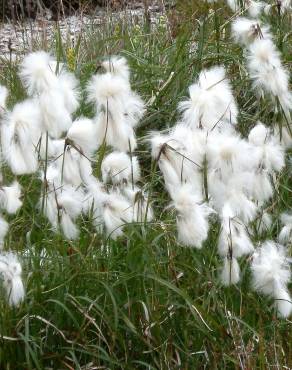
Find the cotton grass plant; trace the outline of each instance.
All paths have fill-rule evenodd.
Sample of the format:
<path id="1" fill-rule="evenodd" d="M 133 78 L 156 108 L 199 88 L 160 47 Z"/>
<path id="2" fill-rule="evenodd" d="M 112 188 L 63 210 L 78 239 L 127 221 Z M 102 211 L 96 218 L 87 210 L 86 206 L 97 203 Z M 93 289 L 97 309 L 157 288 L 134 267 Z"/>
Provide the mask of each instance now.
<path id="1" fill-rule="evenodd" d="M 11 343 L 18 340 L 24 348 L 25 358 L 19 355 L 19 366 L 42 368 L 46 366 L 88 366 L 161 368 L 211 366 L 227 367 L 232 363 L 225 356 L 227 341 L 232 349 L 230 357 L 243 368 L 267 365 L 269 358 L 289 365 L 289 351 L 277 349 L 284 331 L 288 339 L 292 308 L 290 290 L 291 219 L 289 201 L 289 159 L 291 95 L 287 57 L 278 50 L 272 19 L 275 9 L 272 3 L 251 1 L 232 5 L 232 17 L 213 50 L 214 33 L 203 28 L 213 23 L 213 9 L 225 12 L 228 4 L 209 2 L 207 18 L 201 18 L 199 33 L 189 33 L 187 40 L 178 38 L 171 44 L 169 32 L 172 20 L 168 17 L 158 29 L 165 32 L 165 39 L 152 28 L 151 35 L 144 36 L 141 27 L 131 35 L 122 57 L 116 51 L 115 39 L 105 40 L 104 49 L 88 48 L 86 57 L 93 60 L 74 74 L 52 54 L 42 51 L 25 55 L 17 71 L 26 95 L 21 102 L 14 98 L 12 89 L 0 87 L 1 141 L 4 179 L 0 195 L 1 212 L 0 233 L 1 244 L 0 267 L 4 291 L 9 308 L 3 302 L 3 326 L 0 331 L 7 354 L 0 350 L 0 354 L 9 364 L 8 353 L 13 353 Z M 64 357 L 58 359 L 51 350 L 56 343 Z M 270 337 L 276 345 L 276 357 L 272 354 Z M 284 3 L 280 13 L 283 18 L 289 11 Z M 32 227 L 22 224 L 27 217 L 34 222 Z M 218 46 L 227 52 L 213 56 Z M 229 57 L 239 62 L 232 65 Z M 261 346 L 262 341 L 267 349 L 265 353 Z M 24 225 L 26 235 L 18 225 Z M 47 333 L 46 344 L 42 338 Z"/>

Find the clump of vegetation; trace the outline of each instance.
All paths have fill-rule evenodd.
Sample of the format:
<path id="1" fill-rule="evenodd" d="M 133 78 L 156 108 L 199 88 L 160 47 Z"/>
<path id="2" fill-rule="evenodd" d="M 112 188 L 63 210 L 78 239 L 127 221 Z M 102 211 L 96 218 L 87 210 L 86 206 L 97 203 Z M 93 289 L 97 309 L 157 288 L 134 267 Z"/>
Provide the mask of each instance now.
<path id="1" fill-rule="evenodd" d="M 0 203 L 4 215 L 0 219 L 2 247 L 0 262 L 4 290 L 0 302 L 0 361 L 7 368 L 147 368 L 151 369 L 184 368 L 264 368 L 275 364 L 279 367 L 291 367 L 291 297 L 289 292 L 292 218 L 290 210 L 291 176 L 290 164 L 292 95 L 289 83 L 289 64 L 291 7 L 284 0 L 281 8 L 268 3 L 204 2 L 198 6 L 189 1 L 162 14 L 152 23 L 149 17 L 114 19 L 99 27 L 92 27 L 75 42 L 64 44 L 57 29 L 51 45 L 46 41 L 39 49 L 49 46 L 47 51 L 37 51 L 25 55 L 21 63 L 3 60 L 0 95 L 3 174 Z"/>

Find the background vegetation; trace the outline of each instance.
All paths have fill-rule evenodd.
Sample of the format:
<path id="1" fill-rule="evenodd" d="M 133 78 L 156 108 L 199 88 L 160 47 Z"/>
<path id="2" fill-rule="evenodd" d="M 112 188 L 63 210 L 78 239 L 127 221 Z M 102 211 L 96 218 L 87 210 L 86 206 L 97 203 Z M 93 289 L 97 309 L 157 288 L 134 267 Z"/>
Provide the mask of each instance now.
<path id="1" fill-rule="evenodd" d="M 22 255 L 26 293 L 25 301 L 19 308 L 11 309 L 4 298 L 0 300 L 0 368 L 9 369 L 244 369 L 292 368 L 292 321 L 279 320 L 271 307 L 272 302 L 251 291 L 249 281 L 248 260 L 241 260 L 243 279 L 240 285 L 223 289 L 218 279 L 220 261 L 215 253 L 219 228 L 214 219 L 208 240 L 201 251 L 181 247 L 176 241 L 175 215 L 164 207 L 168 201 L 159 172 L 150 158 L 149 149 L 142 138 L 151 130 L 162 130 L 175 124 L 177 117 L 176 107 L 202 68 L 222 63 L 226 67 L 240 108 L 239 129 L 244 136 L 258 119 L 269 125 L 276 125 L 277 117 L 267 104 L 260 104 L 254 95 L 246 72 L 242 49 L 231 42 L 230 35 L 231 15 L 223 2 L 211 6 L 197 1 L 184 1 L 158 18 L 156 26 L 151 25 L 147 16 L 140 21 L 133 17 L 116 18 L 108 13 L 106 22 L 99 27 L 89 27 L 74 44 L 61 38 L 57 27 L 53 39 L 34 47 L 50 49 L 60 61 L 65 60 L 79 78 L 83 87 L 95 70 L 99 60 L 105 56 L 118 53 L 127 57 L 132 69 L 132 81 L 135 89 L 149 102 L 147 112 L 138 131 L 140 142 L 138 153 L 155 211 L 155 221 L 147 225 L 129 225 L 123 238 L 113 241 L 97 234 L 89 219 L 80 220 L 81 235 L 78 242 L 71 243 L 52 233 L 48 224 L 36 207 L 41 188 L 37 177 L 23 176 L 19 178 L 24 190 L 24 206 L 12 221 L 5 248 L 19 251 Z M 279 227 L 277 219 L 281 212 L 291 208 L 291 171 L 288 158 L 287 167 L 277 180 L 275 198 L 272 203 L 273 228 L 266 238 L 275 238 Z M 271 23 L 276 42 L 282 53 L 284 63 L 291 69 L 291 18 L 275 13 L 266 20 Z M 17 63 L 2 59 L 0 79 L 11 91 L 10 106 L 25 97 L 17 76 Z M 84 100 L 77 115 L 91 116 L 92 112 Z M 5 169 L 5 182 L 14 177 Z"/>

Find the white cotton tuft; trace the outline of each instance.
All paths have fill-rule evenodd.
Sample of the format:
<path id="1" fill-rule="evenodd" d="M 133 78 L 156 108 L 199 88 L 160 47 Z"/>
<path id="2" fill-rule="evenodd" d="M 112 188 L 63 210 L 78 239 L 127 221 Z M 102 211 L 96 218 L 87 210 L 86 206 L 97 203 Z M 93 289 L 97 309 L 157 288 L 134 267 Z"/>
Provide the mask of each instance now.
<path id="1" fill-rule="evenodd" d="M 135 150 L 137 144 L 132 125 L 135 125 L 136 113 L 135 109 L 129 102 L 133 97 L 128 85 L 123 78 L 114 76 L 108 72 L 106 74 L 93 76 L 89 83 L 87 88 L 88 92 L 88 99 L 96 104 L 97 112 L 96 122 L 97 128 L 97 137 L 103 142 L 118 150 L 126 152 Z M 126 119 L 130 113 L 132 119 Z"/>
<path id="2" fill-rule="evenodd" d="M 234 258 L 225 257 L 222 269 L 220 278 L 223 285 L 227 286 L 231 285 L 236 284 L 240 281 L 240 268 L 237 260 Z"/>
<path id="3" fill-rule="evenodd" d="M 140 176 L 140 168 L 138 160 L 135 156 L 131 157 L 127 154 L 122 152 L 112 152 L 104 158 L 101 168 L 103 182 L 110 182 L 113 184 L 124 184 L 131 183 L 135 184 L 139 180 Z"/>
<path id="4" fill-rule="evenodd" d="M 108 236 L 115 240 L 119 236 L 123 235 L 123 229 L 124 225 L 133 221 L 133 214 L 131 204 L 121 195 L 117 193 L 113 192 L 106 195 L 102 203 L 102 214 L 103 220 L 105 227 L 106 232 Z"/>
<path id="5" fill-rule="evenodd" d="M 31 53 L 26 56 L 21 64 L 20 69 L 20 77 L 22 81 L 24 86 L 27 90 L 29 96 L 33 96 L 37 94 L 40 94 L 53 88 L 57 85 L 57 78 L 55 74 L 52 70 L 50 66 L 51 56 L 47 53 L 43 51 L 36 51 L 38 52 Z"/>
<path id="6" fill-rule="evenodd" d="M 277 97 L 285 114 L 289 117 L 289 113 L 292 108 L 292 95 L 289 89 L 289 73 L 283 66 L 280 59 L 280 55 L 271 39 L 257 39 L 249 47 L 249 52 L 247 58 L 247 66 L 250 76 L 253 81 L 253 86 L 259 96 L 263 96 L 266 94 L 270 95 L 274 101 Z"/>
<path id="7" fill-rule="evenodd" d="M 242 222 L 234 217 L 232 218 L 224 216 L 222 219 L 222 225 L 218 243 L 218 250 L 219 254 L 223 257 L 230 255 L 236 258 L 251 254 L 254 250 L 253 245 Z M 223 207 L 226 208 L 227 204 Z"/>
<path id="8" fill-rule="evenodd" d="M 129 82 L 130 78 L 130 72 L 128 64 L 126 58 L 118 56 L 111 56 L 110 58 L 102 62 L 102 66 L 105 68 L 106 72 L 108 72 L 115 76 L 122 78 L 126 81 Z"/>
<path id="9" fill-rule="evenodd" d="M 78 82 L 74 75 L 72 73 L 66 72 L 61 72 L 59 76 L 58 77 L 58 88 L 63 96 L 64 102 L 65 107 L 69 114 L 73 114 L 77 109 L 79 107 L 79 103 L 80 95 L 78 89 Z"/>
<path id="10" fill-rule="evenodd" d="M 182 120 L 185 124 L 193 129 L 199 128 L 207 130 L 217 129 L 218 130 L 231 127 L 237 123 L 237 118 L 238 110 L 234 99 L 229 81 L 226 76 L 224 67 L 217 66 L 207 70 L 201 71 L 197 82 L 189 87 L 189 91 L 190 99 L 180 103 L 179 109 L 182 113 Z"/>
<path id="11" fill-rule="evenodd" d="M 37 102 L 32 99 L 28 99 L 15 105 L 12 111 L 7 114 L 1 126 L 1 141 L 3 157 L 10 167 L 13 173 L 18 175 L 23 174 L 32 173 L 36 171 L 38 166 L 38 146 L 41 136 L 41 117 L 39 108 Z"/>
<path id="12" fill-rule="evenodd" d="M 127 97 L 129 91 L 129 87 L 125 80 L 117 76 L 115 76 L 110 73 L 106 73 L 104 74 L 98 74 L 93 76 L 89 82 L 87 86 L 88 97 L 88 101 L 94 103 L 99 107 L 102 106 L 105 110 L 108 105 L 110 111 L 120 110 L 122 109 L 121 105 L 124 101 L 125 97 Z"/>
<path id="13" fill-rule="evenodd" d="M 8 91 L 6 87 L 1 85 L 0 86 L 0 115 L 2 115 L 2 114 L 6 109 L 6 102 L 8 95 Z"/>
<path id="14" fill-rule="evenodd" d="M 66 108 L 64 97 L 63 93 L 57 89 L 52 89 L 42 93 L 39 97 L 39 104 L 42 116 L 43 129 L 49 133 L 52 138 L 60 138 L 62 134 L 68 130 L 72 123 L 72 120 L 70 114 Z"/>
<path id="15" fill-rule="evenodd" d="M 287 302 L 291 300 L 287 289 L 287 285 L 291 278 L 291 273 L 288 261 L 286 255 L 286 251 L 284 247 L 271 241 L 267 241 L 254 253 L 251 265 L 252 279 L 252 284 L 254 289 L 259 292 L 269 296 L 277 300 L 276 305 L 280 316 L 287 317 L 291 312 L 291 308 L 287 308 L 288 303 L 281 302 L 279 305 L 279 300 L 283 299 Z"/>
<path id="16" fill-rule="evenodd" d="M 131 205 L 132 209 L 133 216 L 133 220 L 137 222 L 149 222 L 153 220 L 154 216 L 152 207 L 148 199 L 147 195 L 143 190 L 136 186 L 134 186 L 128 185 L 122 189 L 122 193 L 129 201 Z"/>
<path id="17" fill-rule="evenodd" d="M 0 198 L 1 198 L 2 207 L 10 214 L 15 214 L 22 205 L 22 201 L 20 200 L 21 194 L 21 189 L 20 184 L 16 181 L 11 185 L 2 187 L 1 192 Z"/>
<path id="18" fill-rule="evenodd" d="M 267 26 L 262 26 L 258 20 L 251 20 L 247 18 L 242 17 L 238 17 L 232 24 L 232 31 L 233 37 L 237 43 L 242 45 L 247 46 L 254 42 L 254 41 L 263 37 L 268 40 L 271 37 Z"/>
<path id="19" fill-rule="evenodd" d="M 17 306 L 24 298 L 25 293 L 24 288 L 21 277 L 22 269 L 20 264 L 16 256 L 10 252 L 6 254 L 0 255 L 0 271 L 4 278 L 4 285 L 8 298 L 10 306 Z"/>
<path id="20" fill-rule="evenodd" d="M 258 122 L 256 126 L 252 129 L 250 131 L 248 137 L 249 142 L 257 146 L 264 145 L 267 140 L 269 137 L 269 131 L 267 127 L 265 126 L 260 122 Z"/>
<path id="21" fill-rule="evenodd" d="M 73 141 L 73 142 L 78 148 L 82 150 L 83 153 L 90 154 L 97 150 L 101 142 L 101 138 L 97 136 L 97 128 L 93 121 L 89 119 L 85 118 L 80 118 L 74 121 L 72 125 L 69 129 L 67 133 L 67 138 Z"/>
<path id="22" fill-rule="evenodd" d="M 258 18 L 265 9 L 267 3 L 260 1 L 249 0 L 248 2 L 247 0 L 247 10 L 250 17 L 254 18 Z"/>
<path id="23" fill-rule="evenodd" d="M 285 155 L 283 147 L 279 144 L 277 139 L 273 136 L 271 136 L 269 131 L 263 124 L 259 123 L 250 131 L 249 137 L 249 141 L 254 147 L 254 152 L 258 162 L 258 168 L 263 169 L 270 173 L 274 171 L 280 171 L 284 167 L 285 163 Z"/>
<path id="24" fill-rule="evenodd" d="M 291 241 L 292 235 L 292 215 L 287 213 L 283 213 L 281 216 L 281 223 L 283 226 L 279 234 L 278 239 L 280 243 L 285 245 Z"/>
<path id="25" fill-rule="evenodd" d="M 238 0 L 227 0 L 227 3 L 230 8 L 233 12 L 237 12 L 240 8 L 239 3 L 238 5 Z"/>
<path id="26" fill-rule="evenodd" d="M 9 228 L 9 225 L 1 215 L 0 216 L 0 251 L 3 248 L 4 240 Z"/>
<path id="27" fill-rule="evenodd" d="M 64 185 L 58 188 L 53 184 L 49 183 L 48 193 L 46 195 L 44 201 L 44 212 L 52 226 L 52 229 L 56 232 L 60 228 L 66 238 L 70 240 L 73 240 L 77 238 L 79 234 L 79 231 L 75 223 L 78 217 L 81 213 L 83 209 L 84 193 L 82 189 L 76 189 L 70 185 Z M 43 202 L 42 197 L 39 204 L 41 206 Z"/>
<path id="28" fill-rule="evenodd" d="M 183 245 L 191 247 L 202 248 L 202 243 L 207 239 L 209 227 L 208 217 L 213 211 L 208 205 L 204 203 L 193 194 L 190 185 L 183 185 L 172 193 L 173 204 L 178 213 L 177 218 L 178 239 Z"/>
<path id="29" fill-rule="evenodd" d="M 275 292 L 275 300 L 276 298 L 275 304 L 276 306 L 280 317 L 286 318 L 290 316 L 292 312 L 292 299 L 289 293 L 284 289 L 280 289 Z"/>
<path id="30" fill-rule="evenodd" d="M 63 183 L 66 184 L 72 185 L 77 187 L 90 181 L 92 175 L 92 171 L 91 160 L 89 156 L 86 156 L 81 152 L 70 145 L 67 145 L 65 151 L 63 149 L 60 156 L 55 161 L 55 165 L 58 170 Z"/>

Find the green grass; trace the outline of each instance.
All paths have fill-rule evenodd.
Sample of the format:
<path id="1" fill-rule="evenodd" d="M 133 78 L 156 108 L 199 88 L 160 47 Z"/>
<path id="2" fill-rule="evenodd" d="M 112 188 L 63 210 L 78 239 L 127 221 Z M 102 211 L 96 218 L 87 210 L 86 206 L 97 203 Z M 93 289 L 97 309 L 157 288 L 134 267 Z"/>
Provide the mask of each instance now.
<path id="1" fill-rule="evenodd" d="M 133 72 L 133 86 L 147 102 L 154 97 L 137 133 L 141 141 L 137 152 L 143 168 L 143 182 L 147 185 L 155 211 L 155 221 L 150 224 L 127 225 L 125 236 L 117 241 L 110 240 L 96 232 L 89 219 L 80 219 L 81 236 L 78 241 L 71 243 L 52 233 L 48 223 L 40 214 L 36 206 L 41 191 L 40 182 L 36 177 L 26 176 L 18 177 L 24 189 L 24 206 L 12 220 L 5 247 L 22 253 L 26 298 L 20 307 L 11 309 L 4 298 L 0 300 L 0 368 L 9 369 L 259 369 L 292 367 L 292 321 L 278 319 L 270 301 L 251 291 L 247 259 L 240 260 L 244 279 L 238 286 L 223 289 L 218 279 L 220 263 L 216 250 L 219 226 L 215 218 L 204 247 L 200 251 L 181 247 L 176 240 L 175 214 L 163 209 L 169 202 L 158 168 L 151 162 L 149 148 L 142 139 L 151 130 L 162 130 L 174 125 L 178 117 L 176 109 L 177 104 L 187 93 L 187 89 L 202 69 L 220 63 L 226 67 L 240 108 L 239 130 L 245 136 L 258 119 L 271 126 L 276 125 L 277 117 L 269 101 L 259 103 L 254 95 L 246 72 L 242 49 L 230 42 L 230 14 L 222 3 L 217 4 L 215 13 L 206 7 L 190 1 L 179 4 L 177 12 L 168 13 L 169 25 L 163 18 L 155 31 L 150 31 L 146 20 L 137 26 L 134 19 L 115 21 L 109 17 L 101 28 L 93 27 L 83 34 L 75 47 L 76 65 L 75 71 L 83 86 L 95 70 L 99 59 L 110 54 L 120 53 L 128 58 Z M 279 230 L 278 217 L 281 212 L 291 208 L 291 169 L 289 164 L 276 180 L 277 191 L 272 203 L 273 228 L 264 237 L 273 239 Z M 267 17 L 283 54 L 283 61 L 291 71 L 291 39 L 288 18 Z M 25 96 L 17 76 L 17 65 L 3 61 L 0 73 L 0 80 L 11 90 L 10 107 Z M 66 58 L 69 45 L 56 34 L 50 49 L 62 60 Z M 93 116 L 92 108 L 83 100 L 78 115 Z M 14 179 L 9 170 L 4 170 L 5 182 Z M 264 236 L 255 234 L 255 242 L 260 241 Z"/>

